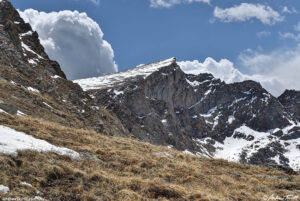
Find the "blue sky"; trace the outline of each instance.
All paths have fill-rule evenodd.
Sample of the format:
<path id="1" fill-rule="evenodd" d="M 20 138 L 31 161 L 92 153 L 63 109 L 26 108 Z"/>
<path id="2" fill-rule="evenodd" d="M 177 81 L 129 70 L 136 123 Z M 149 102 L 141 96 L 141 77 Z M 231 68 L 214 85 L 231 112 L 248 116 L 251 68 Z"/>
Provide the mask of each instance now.
<path id="1" fill-rule="evenodd" d="M 270 51 L 281 46 L 293 45 L 293 41 L 279 40 L 279 32 L 290 31 L 300 18 L 300 15 L 285 15 L 285 21 L 276 24 L 272 26 L 263 24 L 259 21 L 255 19 L 245 22 L 222 23 L 218 21 L 210 23 L 215 6 L 226 8 L 247 1 L 229 0 L 223 1 L 217 0 L 213 0 L 210 5 L 203 3 L 198 3 L 175 5 L 171 8 L 151 8 L 148 0 L 103 0 L 97 5 L 87 0 L 22 0 L 11 0 L 15 7 L 21 10 L 29 8 L 47 12 L 65 10 L 77 10 L 81 12 L 85 12 L 93 19 L 98 22 L 105 35 L 104 39 L 108 41 L 113 47 L 115 54 L 115 59 L 117 62 L 120 70 L 135 66 L 141 63 L 145 63 L 174 56 L 181 60 L 191 60 L 198 59 L 202 60 L 209 56 L 217 59 L 226 58 L 235 61 L 239 53 L 249 48 L 254 49 L 261 48 L 266 51 Z M 250 0 L 253 3 L 261 3 L 272 6 L 276 10 L 280 12 L 284 6 L 300 8 L 300 1 L 294 0 L 285 1 L 281 0 L 257 1 Z M 270 36 L 262 38 L 257 37 L 257 33 L 263 31 L 268 31 L 272 33 Z"/>
<path id="2" fill-rule="evenodd" d="M 172 0 L 179 3 L 169 7 L 160 6 L 156 7 L 151 6 L 151 0 L 101 0 L 98 4 L 88 0 L 11 0 L 14 6 L 22 11 L 29 8 L 46 12 L 68 10 L 77 10 L 80 12 L 86 12 L 88 16 L 98 23 L 104 35 L 104 39 L 110 43 L 114 52 L 114 60 L 117 64 L 119 70 L 124 70 L 138 65 L 142 63 L 147 63 L 171 57 L 175 57 L 180 61 L 191 61 L 195 60 L 204 61 L 207 57 L 211 57 L 218 62 L 221 59 L 227 59 L 234 63 L 235 68 L 243 73 L 251 75 L 264 72 L 265 69 L 254 70 L 245 64 L 245 60 L 241 60 L 243 54 L 247 53 L 249 57 L 260 54 L 270 56 L 276 52 L 285 51 L 293 51 L 298 45 L 300 38 L 296 38 L 299 33 L 294 29 L 300 20 L 300 1 L 298 0 L 221 0 L 211 0 L 210 3 L 200 2 L 184 3 L 185 0 Z M 246 3 L 257 6 L 264 6 L 266 10 L 270 9 L 278 14 L 277 19 L 273 18 L 269 16 L 270 22 L 264 22 L 256 17 L 247 17 L 242 20 L 233 19 L 224 17 L 216 17 L 214 13 L 216 6 L 222 10 L 241 5 L 242 3 Z M 160 0 L 167 2 L 171 0 Z M 288 36 L 286 33 L 293 34 Z M 265 68 L 257 64 L 261 68 Z"/>

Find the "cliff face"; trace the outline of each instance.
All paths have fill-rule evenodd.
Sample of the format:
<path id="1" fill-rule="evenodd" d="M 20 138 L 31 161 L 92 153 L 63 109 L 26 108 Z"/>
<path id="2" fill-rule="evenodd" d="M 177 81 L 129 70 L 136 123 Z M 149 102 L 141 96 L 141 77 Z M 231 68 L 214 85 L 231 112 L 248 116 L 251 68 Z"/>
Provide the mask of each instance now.
<path id="1" fill-rule="evenodd" d="M 189 75 L 184 73 L 177 64 L 175 58 L 138 67 L 127 71 L 105 76 L 75 81 L 96 100 L 99 105 L 103 105 L 109 110 L 116 114 L 130 133 L 139 139 L 151 143 L 173 147 L 177 149 L 189 151 L 197 154 L 254 164 L 273 163 L 288 165 L 299 169 L 299 158 L 290 155 L 290 150 L 296 154 L 300 153 L 299 147 L 300 143 L 299 138 L 294 133 L 299 131 L 298 114 L 292 112 L 283 105 L 282 100 L 274 97 L 254 81 L 246 81 L 239 83 L 227 84 L 215 78 L 211 74 Z M 300 99 L 295 98 L 298 102 Z"/>
<path id="2" fill-rule="evenodd" d="M 7 0 L 0 1 L 0 105 L 1 110 L 12 115 L 25 115 L 37 117 L 80 128 L 92 129 L 112 135 L 127 135 L 118 119 L 100 106 L 96 106 L 93 100 L 81 89 L 79 85 L 67 80 L 65 75 L 56 61 L 50 60 L 43 47 L 40 43 L 38 34 L 32 30 L 30 25 L 25 23 L 13 6 Z"/>
<path id="3" fill-rule="evenodd" d="M 299 121 L 300 121 L 300 91 L 291 90 L 287 90 L 278 98 L 282 104 L 285 108 L 285 109 L 289 111 L 289 112 L 293 117 Z"/>

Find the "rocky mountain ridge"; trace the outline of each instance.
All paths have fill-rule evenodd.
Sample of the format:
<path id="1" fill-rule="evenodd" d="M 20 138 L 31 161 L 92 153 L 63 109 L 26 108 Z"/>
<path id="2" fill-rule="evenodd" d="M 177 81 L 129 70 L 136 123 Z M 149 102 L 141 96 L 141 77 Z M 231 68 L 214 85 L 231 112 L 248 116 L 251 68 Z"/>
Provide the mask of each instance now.
<path id="1" fill-rule="evenodd" d="M 94 101 L 78 85 L 68 80 L 57 62 L 50 60 L 43 47 L 40 43 L 38 33 L 32 30 L 30 24 L 24 22 L 17 11 L 10 2 L 4 0 L 0 2 L 0 68 L 0 107 L 2 114 L 23 115 L 46 119 L 65 125 L 73 126 L 79 128 L 91 129 L 111 135 L 126 136 L 127 132 L 117 118 L 100 106 L 96 106 Z"/>
<path id="2" fill-rule="evenodd" d="M 300 127 L 298 110 L 294 109 L 299 107 L 299 101 L 298 92 L 292 93 L 288 91 L 278 98 L 273 96 L 258 83 L 250 80 L 239 83 L 227 84 L 209 74 L 192 75 L 184 73 L 177 64 L 175 57 L 167 60 L 137 67 L 127 71 L 100 77 L 84 79 L 75 81 L 96 100 L 99 105 L 103 105 L 109 110 L 116 114 L 123 124 L 133 136 L 140 140 L 169 147 L 196 154 L 253 164 L 262 164 L 271 163 L 291 166 L 295 169 L 300 169 Z"/>

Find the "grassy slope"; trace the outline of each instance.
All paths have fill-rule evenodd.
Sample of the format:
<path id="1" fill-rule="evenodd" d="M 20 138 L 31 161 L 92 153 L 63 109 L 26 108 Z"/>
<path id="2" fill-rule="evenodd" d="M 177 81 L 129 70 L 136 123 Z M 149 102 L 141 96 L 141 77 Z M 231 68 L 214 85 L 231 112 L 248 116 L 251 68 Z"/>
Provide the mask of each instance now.
<path id="1" fill-rule="evenodd" d="M 1 114 L 0 123 L 15 129 L 32 135 L 37 138 L 46 140 L 53 144 L 91 153 L 103 161 L 89 160 L 72 160 L 67 157 L 59 156 L 55 154 L 29 152 L 19 153 L 18 157 L 0 156 L 0 183 L 10 187 L 11 191 L 2 197 L 33 197 L 38 195 L 49 200 L 262 200 L 265 195 L 276 195 L 280 196 L 295 195 L 300 188 L 300 175 L 290 175 L 263 167 L 245 165 L 218 160 L 207 159 L 181 153 L 177 151 L 140 142 L 134 140 L 107 136 L 92 131 L 76 129 L 39 119 L 28 117 L 18 117 Z M 23 180 L 33 185 L 31 188 L 20 184 Z M 166 152 L 171 155 L 167 157 L 159 156 L 158 152 Z"/>

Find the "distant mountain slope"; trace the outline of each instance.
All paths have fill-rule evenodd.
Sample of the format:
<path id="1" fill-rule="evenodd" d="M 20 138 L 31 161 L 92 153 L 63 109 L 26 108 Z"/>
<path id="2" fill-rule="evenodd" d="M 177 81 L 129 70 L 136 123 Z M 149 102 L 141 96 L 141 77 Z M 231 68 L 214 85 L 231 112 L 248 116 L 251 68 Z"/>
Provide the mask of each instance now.
<path id="1" fill-rule="evenodd" d="M 252 81 L 246 81 L 239 83 L 227 84 L 209 74 L 191 75 L 184 73 L 177 64 L 175 58 L 137 67 L 127 71 L 100 77 L 84 79 L 75 81 L 95 99 L 99 105 L 103 105 L 117 115 L 125 127 L 137 138 L 144 141 L 176 148 L 180 150 L 192 152 L 197 154 L 254 164 L 260 164 L 271 163 L 288 165 L 296 169 L 300 168 L 300 133 L 299 114 L 295 110 L 287 108 L 296 107 L 300 100 L 297 96 L 283 103 L 284 97 L 278 99 L 266 91 L 259 83 Z"/>

